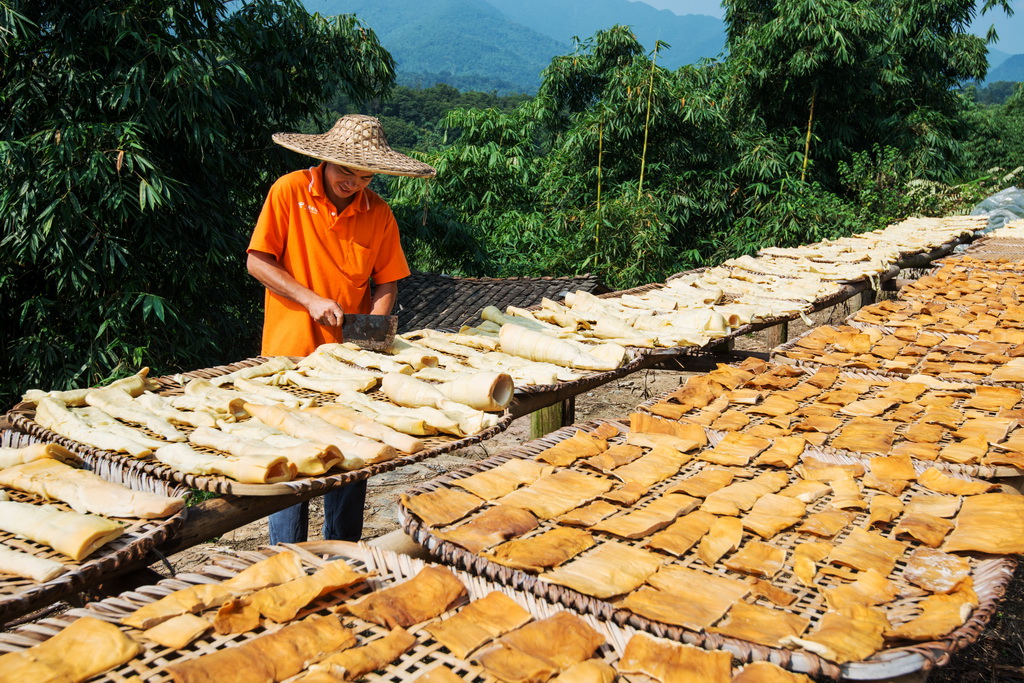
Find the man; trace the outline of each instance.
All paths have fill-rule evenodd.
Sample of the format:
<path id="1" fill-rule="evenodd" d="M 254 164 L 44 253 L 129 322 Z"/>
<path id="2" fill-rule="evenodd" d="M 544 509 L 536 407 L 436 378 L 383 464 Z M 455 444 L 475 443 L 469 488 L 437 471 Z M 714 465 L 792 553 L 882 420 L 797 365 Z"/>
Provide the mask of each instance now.
<path id="1" fill-rule="evenodd" d="M 390 149 L 379 120 L 358 114 L 341 117 L 329 132 L 319 135 L 277 133 L 272 138 L 277 144 L 322 161 L 319 165 L 282 176 L 271 188 L 248 247 L 247 271 L 266 287 L 262 356 L 306 356 L 322 343 L 341 342 L 340 327 L 346 313 L 390 314 L 397 295 L 397 281 L 410 274 L 400 243 L 397 225 L 389 206 L 367 186 L 376 173 L 430 178 L 437 173 L 432 167 Z M 324 500 L 324 539 L 357 541 L 361 535 L 366 483 L 362 481 L 327 493 Z M 270 543 L 305 541 L 308 524 L 308 503 L 300 504 L 270 516 Z"/>

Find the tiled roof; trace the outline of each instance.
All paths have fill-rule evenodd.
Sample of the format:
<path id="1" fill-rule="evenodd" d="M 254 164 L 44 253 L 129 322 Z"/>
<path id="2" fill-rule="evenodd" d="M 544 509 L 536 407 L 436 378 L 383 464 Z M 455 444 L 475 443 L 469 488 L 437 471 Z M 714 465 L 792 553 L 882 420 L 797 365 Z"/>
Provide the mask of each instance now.
<path id="1" fill-rule="evenodd" d="M 594 276 L 519 278 L 467 278 L 414 272 L 411 276 L 400 281 L 397 308 L 399 333 L 428 328 L 432 329 L 457 328 L 464 324 L 480 322 L 479 313 L 486 305 L 493 305 L 503 310 L 510 305 L 525 307 L 539 304 L 542 298 L 561 300 L 566 293 L 581 290 L 597 294 L 609 291 Z"/>

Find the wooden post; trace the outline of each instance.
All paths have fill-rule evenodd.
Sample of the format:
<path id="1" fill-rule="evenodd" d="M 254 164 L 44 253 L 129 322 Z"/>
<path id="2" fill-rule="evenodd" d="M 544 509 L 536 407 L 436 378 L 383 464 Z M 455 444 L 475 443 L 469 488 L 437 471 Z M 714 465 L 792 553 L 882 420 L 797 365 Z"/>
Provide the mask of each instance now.
<path id="1" fill-rule="evenodd" d="M 576 422 L 575 413 L 575 394 L 566 399 L 562 403 L 563 410 L 562 419 L 562 426 L 568 426 Z"/>
<path id="2" fill-rule="evenodd" d="M 872 288 L 869 287 L 860 293 L 860 308 L 871 304 L 875 302 L 876 298 L 876 291 Z"/>
<path id="3" fill-rule="evenodd" d="M 530 416 L 530 439 L 536 439 L 542 437 L 558 429 L 563 426 L 563 402 L 559 402 L 552 405 L 534 411 Z"/>
<path id="4" fill-rule="evenodd" d="M 712 343 L 707 346 L 707 351 L 713 354 L 720 355 L 730 355 L 734 348 L 734 341 L 733 337 L 728 339 Z"/>
<path id="5" fill-rule="evenodd" d="M 784 321 L 765 330 L 766 340 L 766 346 L 769 351 L 787 342 L 789 334 L 788 331 L 788 321 Z"/>

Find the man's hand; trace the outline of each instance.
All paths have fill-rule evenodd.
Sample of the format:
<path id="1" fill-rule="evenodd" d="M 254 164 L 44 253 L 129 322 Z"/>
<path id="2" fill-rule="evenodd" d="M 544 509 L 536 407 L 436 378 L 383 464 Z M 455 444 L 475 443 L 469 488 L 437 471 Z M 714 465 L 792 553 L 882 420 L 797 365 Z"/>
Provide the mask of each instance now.
<path id="1" fill-rule="evenodd" d="M 327 326 L 339 326 L 343 323 L 344 313 L 340 305 L 335 301 L 321 296 L 300 284 L 285 269 L 272 254 L 256 251 L 248 253 L 247 266 L 250 274 L 273 292 L 303 306 L 317 323 Z"/>
<path id="2" fill-rule="evenodd" d="M 321 297 L 318 297 L 306 306 L 310 315 L 317 323 L 327 326 L 340 326 L 344 318 L 344 313 L 340 305 L 335 301 Z"/>

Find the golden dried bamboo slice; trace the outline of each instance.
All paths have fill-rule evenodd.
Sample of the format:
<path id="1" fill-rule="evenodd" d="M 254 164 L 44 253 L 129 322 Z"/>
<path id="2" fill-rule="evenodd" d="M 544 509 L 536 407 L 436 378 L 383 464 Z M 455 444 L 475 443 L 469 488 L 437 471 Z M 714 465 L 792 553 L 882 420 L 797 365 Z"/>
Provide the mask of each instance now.
<path id="1" fill-rule="evenodd" d="M 987 439 L 982 436 L 975 436 L 948 445 L 939 451 L 939 459 L 960 464 L 974 464 L 980 462 L 987 453 L 989 448 Z"/>
<path id="2" fill-rule="evenodd" d="M 947 594 L 959 588 L 969 577 L 971 569 L 969 561 L 965 558 L 953 555 L 931 548 L 917 548 L 909 556 L 903 575 L 905 580 L 933 593 Z"/>
<path id="3" fill-rule="evenodd" d="M 833 443 L 833 447 L 860 453 L 873 453 L 881 455 L 888 454 L 895 438 L 895 432 L 898 424 L 890 421 L 866 417 L 856 417 L 842 429 L 839 435 Z"/>
<path id="4" fill-rule="evenodd" d="M 536 527 L 539 523 L 536 517 L 528 511 L 518 507 L 503 505 L 497 505 L 488 508 L 478 515 L 453 528 L 435 533 L 442 539 L 458 545 L 475 554 L 479 553 L 485 549 L 512 538 L 522 535 Z"/>
<path id="5" fill-rule="evenodd" d="M 906 551 L 907 544 L 861 529 L 854 529 L 841 543 L 832 550 L 828 557 L 831 562 L 852 567 L 864 571 L 874 569 L 884 576 L 888 576 L 895 566 L 897 559 Z"/>
<path id="6" fill-rule="evenodd" d="M 784 468 L 788 469 L 797 463 L 806 446 L 806 439 L 799 437 L 791 437 L 781 436 L 774 439 L 772 446 L 757 457 L 754 464 Z"/>
<path id="7" fill-rule="evenodd" d="M 521 486 L 531 484 L 541 477 L 553 472 L 552 468 L 532 460 L 515 458 L 491 469 L 462 478 L 453 480 L 451 484 L 466 490 L 484 500 L 493 500 L 509 493 Z"/>
<path id="8" fill-rule="evenodd" d="M 956 528 L 946 539 L 942 549 L 947 552 L 971 551 L 998 554 L 1024 553 L 1024 496 L 1000 493 L 987 493 L 966 497 L 956 520 Z"/>
<path id="9" fill-rule="evenodd" d="M 759 541 L 749 541 L 742 546 L 739 551 L 724 561 L 725 566 L 734 571 L 764 578 L 771 579 L 783 568 L 787 555 L 785 549 Z"/>
<path id="10" fill-rule="evenodd" d="M 744 581 L 714 575 L 669 564 L 648 579 L 652 587 L 645 586 L 625 597 L 620 605 L 626 609 L 653 620 L 700 631 L 719 620 L 734 603 L 750 592 L 750 586 Z"/>
<path id="11" fill-rule="evenodd" d="M 424 629 L 456 656 L 465 660 L 471 652 L 490 640 L 507 632 L 522 626 L 531 620 L 532 616 L 529 612 L 503 593 L 494 591 L 481 598 L 471 602 L 453 616 L 441 622 L 428 624 Z"/>
<path id="12" fill-rule="evenodd" d="M 893 495 L 881 494 L 873 497 L 870 502 L 868 525 L 869 527 L 881 524 L 889 524 L 903 512 L 904 506 L 902 501 Z"/>
<path id="13" fill-rule="evenodd" d="M 823 588 L 822 593 L 830 610 L 840 611 L 849 605 L 856 604 L 866 606 L 873 606 L 893 601 L 900 593 L 895 583 L 889 581 L 882 575 L 873 569 L 869 569 L 858 576 L 856 580 L 851 583 L 829 588 Z"/>
<path id="14" fill-rule="evenodd" d="M 691 512 L 699 503 L 698 499 L 682 494 L 666 494 L 642 508 L 634 508 L 621 515 L 610 517 L 595 525 L 594 530 L 609 533 L 623 538 L 634 539 L 646 537 L 669 525 L 679 516 Z"/>
<path id="15" fill-rule="evenodd" d="M 572 510 L 554 519 L 560 524 L 569 526 L 586 527 L 590 527 L 606 517 L 617 512 L 620 508 L 606 501 L 598 500 L 573 510 Z"/>
<path id="16" fill-rule="evenodd" d="M 846 608 L 842 612 L 828 611 L 815 628 L 803 638 L 785 638 L 783 644 L 800 646 L 831 661 L 841 664 L 852 661 L 862 661 L 881 649 L 884 643 L 883 635 L 889 625 L 884 613 L 881 609 L 854 604 Z"/>
<path id="17" fill-rule="evenodd" d="M 826 509 L 808 516 L 796 530 L 803 533 L 807 533 L 826 538 L 832 538 L 843 529 L 856 517 L 855 513 L 830 508 Z"/>
<path id="18" fill-rule="evenodd" d="M 918 604 L 923 612 L 909 622 L 886 630 L 886 637 L 896 639 L 905 639 L 917 641 L 929 641 L 939 639 L 965 623 L 973 608 L 978 606 L 977 594 L 966 584 L 962 589 L 947 595 L 933 595 L 926 598 Z"/>
<path id="19" fill-rule="evenodd" d="M 662 557 L 648 551 L 611 541 L 605 541 L 588 554 L 573 560 L 539 576 L 541 580 L 562 585 L 585 594 L 604 599 L 633 591 L 662 565 Z"/>
<path id="20" fill-rule="evenodd" d="M 800 499 L 774 494 L 766 494 L 759 499 L 743 519 L 743 527 L 757 534 L 767 540 L 798 522 L 803 518 L 806 511 L 806 505 Z"/>
<path id="21" fill-rule="evenodd" d="M 689 683 L 693 681 L 700 681 L 704 683 L 730 683 L 732 654 L 720 650 L 710 651 L 658 638 L 642 633 L 636 633 L 628 642 L 618 665 L 619 672 L 623 674 L 643 674 L 661 683 Z"/>
<path id="22" fill-rule="evenodd" d="M 772 647 L 779 647 L 783 637 L 800 637 L 810 624 L 810 620 L 805 617 L 768 607 L 750 604 L 739 600 L 731 607 L 724 620 L 717 625 L 710 627 L 708 631 L 739 639 Z"/>
<path id="23" fill-rule="evenodd" d="M 713 448 L 703 450 L 697 455 L 698 459 L 724 466 L 746 466 L 751 459 L 770 447 L 773 443 L 767 439 L 738 432 L 730 432 Z"/>
<path id="24" fill-rule="evenodd" d="M 596 544 L 589 532 L 569 527 L 560 527 L 528 538 L 509 541 L 483 553 L 484 556 L 499 564 L 535 573 L 557 566 Z"/>
<path id="25" fill-rule="evenodd" d="M 743 531 L 742 521 L 738 518 L 732 517 L 718 517 L 713 523 L 707 534 L 703 536 L 698 547 L 698 558 L 708 566 L 712 566 L 726 554 L 736 549 L 742 541 Z"/>
<path id="26" fill-rule="evenodd" d="M 918 478 L 910 457 L 908 456 L 889 456 L 887 457 L 873 457 L 869 459 L 869 469 L 872 474 L 881 479 L 895 479 L 908 480 L 912 481 Z"/>
<path id="27" fill-rule="evenodd" d="M 917 482 L 928 489 L 939 493 L 957 495 L 973 495 L 990 492 L 998 488 L 998 485 L 988 482 L 966 480 L 948 475 L 933 467 L 920 474 Z"/>
<path id="28" fill-rule="evenodd" d="M 684 554 L 691 548 L 709 531 L 716 516 L 698 510 L 686 515 L 677 520 L 664 530 L 654 534 L 648 542 L 647 547 L 665 551 L 680 556 Z"/>
<path id="29" fill-rule="evenodd" d="M 730 484 L 735 476 L 732 470 L 717 468 L 707 468 L 690 477 L 684 479 L 667 490 L 666 493 L 672 493 L 681 492 L 695 497 L 704 498 Z"/>

